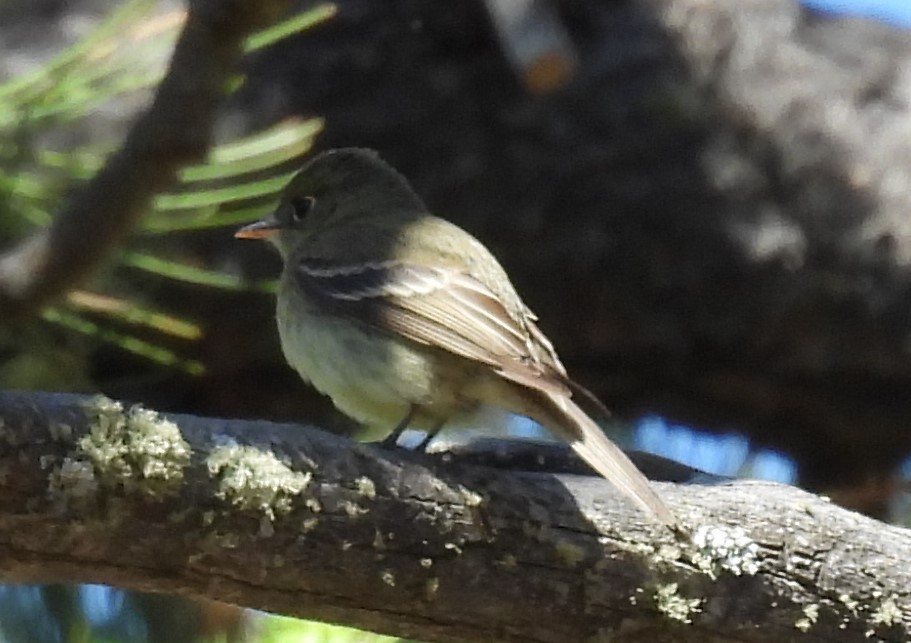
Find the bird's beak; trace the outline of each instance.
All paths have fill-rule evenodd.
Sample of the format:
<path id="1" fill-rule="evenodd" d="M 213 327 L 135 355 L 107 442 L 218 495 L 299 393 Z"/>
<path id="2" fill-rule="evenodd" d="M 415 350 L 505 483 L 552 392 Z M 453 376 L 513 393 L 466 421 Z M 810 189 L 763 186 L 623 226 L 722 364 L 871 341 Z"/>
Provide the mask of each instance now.
<path id="1" fill-rule="evenodd" d="M 278 221 L 271 216 L 267 218 L 254 222 L 243 227 L 236 231 L 234 237 L 241 239 L 266 239 L 278 233 L 280 226 Z"/>

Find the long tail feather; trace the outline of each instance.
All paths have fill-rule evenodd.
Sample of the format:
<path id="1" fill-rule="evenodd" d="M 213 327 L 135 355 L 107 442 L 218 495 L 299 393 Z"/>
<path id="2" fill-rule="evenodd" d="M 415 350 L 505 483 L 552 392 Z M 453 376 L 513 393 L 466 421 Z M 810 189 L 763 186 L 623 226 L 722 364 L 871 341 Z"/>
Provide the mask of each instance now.
<path id="1" fill-rule="evenodd" d="M 569 444 L 589 465 L 648 513 L 667 525 L 670 529 L 679 534 L 685 533 L 666 504 L 655 492 L 647 479 L 624 453 L 609 439 L 591 416 L 610 418 L 610 411 L 590 392 L 561 373 L 531 377 L 525 373 L 506 364 L 495 373 L 513 383 L 511 391 L 495 387 L 495 395 L 482 384 L 476 392 L 477 397 L 497 405 L 504 405 L 515 412 L 532 417 Z"/>
<path id="2" fill-rule="evenodd" d="M 589 416 L 571 400 L 565 397 L 558 398 L 552 394 L 548 396 L 557 408 L 562 411 L 574 430 L 570 434 L 567 427 L 563 427 L 563 436 L 575 451 L 594 469 L 648 513 L 654 516 L 675 531 L 680 531 L 679 524 L 670 509 L 651 487 L 650 483 L 620 448 L 615 445 Z"/>

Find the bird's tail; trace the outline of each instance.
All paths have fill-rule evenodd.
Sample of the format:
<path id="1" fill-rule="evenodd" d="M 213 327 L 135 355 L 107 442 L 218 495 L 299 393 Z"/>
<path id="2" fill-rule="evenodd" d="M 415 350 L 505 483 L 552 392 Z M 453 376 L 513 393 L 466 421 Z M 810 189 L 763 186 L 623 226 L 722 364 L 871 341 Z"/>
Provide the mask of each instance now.
<path id="1" fill-rule="evenodd" d="M 644 510 L 658 519 L 676 532 L 680 531 L 679 523 L 666 504 L 653 489 L 647 479 L 619 447 L 614 444 L 588 414 L 568 396 L 549 392 L 539 391 L 542 397 L 547 398 L 548 406 L 563 418 L 556 418 L 558 426 L 553 426 L 553 422 L 547 422 L 548 427 L 563 439 L 596 471 L 625 494 Z M 590 400 L 593 396 L 589 393 L 585 397 Z"/>
<path id="2" fill-rule="evenodd" d="M 474 382 L 476 389 L 465 392 L 468 397 L 484 401 L 507 409 L 535 420 L 567 443 L 596 471 L 630 498 L 640 507 L 679 534 L 685 533 L 666 504 L 652 488 L 648 480 L 624 453 L 605 434 L 591 416 L 608 418 L 611 414 L 594 395 L 561 373 L 553 373 L 532 377 L 525 371 L 505 367 L 497 370 L 495 379 L 479 378 Z"/>

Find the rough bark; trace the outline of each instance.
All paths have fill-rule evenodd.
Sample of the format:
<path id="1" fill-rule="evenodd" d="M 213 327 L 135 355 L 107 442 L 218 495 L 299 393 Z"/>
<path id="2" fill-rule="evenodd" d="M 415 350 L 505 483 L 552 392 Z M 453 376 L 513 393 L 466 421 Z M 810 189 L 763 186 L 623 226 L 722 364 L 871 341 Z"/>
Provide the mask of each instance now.
<path id="1" fill-rule="evenodd" d="M 704 428 L 745 431 L 760 445 L 781 449 L 797 458 L 803 481 L 816 486 L 854 480 L 889 469 L 910 452 L 911 381 L 908 213 L 911 209 L 910 47 L 906 32 L 870 22 L 824 18 L 791 0 L 632 0 L 559 2 L 562 15 L 578 53 L 575 79 L 565 90 L 543 98 L 527 94 L 503 57 L 481 2 L 431 4 L 402 0 L 379 3 L 346 0 L 334 23 L 272 53 L 252 72 L 248 99 L 273 114 L 296 108 L 327 117 L 324 146 L 373 145 L 415 182 L 435 211 L 462 223 L 489 244 L 502 259 L 572 371 L 621 414 L 657 413 Z"/>
<path id="2" fill-rule="evenodd" d="M 211 598 L 282 613 L 332 621 L 429 641 L 799 641 L 905 641 L 911 636 L 910 533 L 846 511 L 797 489 L 766 483 L 659 485 L 698 543 L 680 542 L 638 513 L 604 482 L 594 477 L 509 471 L 357 444 L 305 427 L 171 415 L 168 422 L 150 413 L 73 395 L 1 393 L 0 402 L 0 578 L 5 582 L 92 582 Z"/>

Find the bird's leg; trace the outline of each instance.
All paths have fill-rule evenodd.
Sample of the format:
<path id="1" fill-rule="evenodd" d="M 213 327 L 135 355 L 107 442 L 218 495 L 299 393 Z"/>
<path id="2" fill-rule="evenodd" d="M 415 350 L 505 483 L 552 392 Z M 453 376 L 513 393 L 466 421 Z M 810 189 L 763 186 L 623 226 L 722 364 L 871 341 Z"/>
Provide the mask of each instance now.
<path id="1" fill-rule="evenodd" d="M 426 452 L 427 447 L 433 439 L 442 429 L 446 422 L 445 420 L 441 420 L 429 430 L 427 431 L 425 436 L 420 443 L 416 446 L 414 450 L 420 452 Z"/>
<path id="2" fill-rule="evenodd" d="M 406 428 L 409 426 L 416 412 L 416 406 L 412 404 L 406 414 L 389 435 L 385 438 L 380 443 L 383 448 L 396 448 L 398 439 Z"/>

